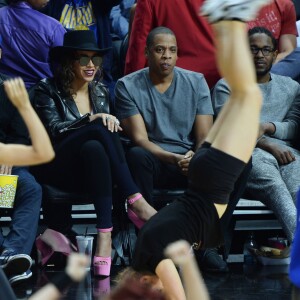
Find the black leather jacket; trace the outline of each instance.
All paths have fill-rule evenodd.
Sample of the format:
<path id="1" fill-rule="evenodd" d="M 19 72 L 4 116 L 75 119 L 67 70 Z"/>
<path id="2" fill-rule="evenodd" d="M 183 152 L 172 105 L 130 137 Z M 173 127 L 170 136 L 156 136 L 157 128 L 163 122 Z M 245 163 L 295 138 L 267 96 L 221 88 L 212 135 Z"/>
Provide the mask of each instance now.
<path id="1" fill-rule="evenodd" d="M 64 96 L 63 92 L 58 89 L 53 79 L 48 78 L 40 81 L 35 87 L 33 97 L 33 104 L 35 109 L 46 129 L 52 142 L 55 143 L 59 141 L 69 133 L 89 123 L 89 114 L 81 116 L 72 97 Z M 95 113 L 109 113 L 109 96 L 108 92 L 102 83 L 97 83 L 94 89 L 90 88 L 89 93 L 93 111 Z"/>

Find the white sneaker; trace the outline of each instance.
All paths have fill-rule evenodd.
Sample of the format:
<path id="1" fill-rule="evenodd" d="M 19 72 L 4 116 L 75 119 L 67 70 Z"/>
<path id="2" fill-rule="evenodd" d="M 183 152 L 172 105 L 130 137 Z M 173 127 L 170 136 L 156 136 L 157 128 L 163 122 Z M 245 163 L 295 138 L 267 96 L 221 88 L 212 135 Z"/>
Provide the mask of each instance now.
<path id="1" fill-rule="evenodd" d="M 271 0 L 206 0 L 200 9 L 200 14 L 207 17 L 210 23 L 214 23 L 223 20 L 239 20 L 247 22 L 253 20 L 256 16 L 261 8 L 271 2 Z"/>

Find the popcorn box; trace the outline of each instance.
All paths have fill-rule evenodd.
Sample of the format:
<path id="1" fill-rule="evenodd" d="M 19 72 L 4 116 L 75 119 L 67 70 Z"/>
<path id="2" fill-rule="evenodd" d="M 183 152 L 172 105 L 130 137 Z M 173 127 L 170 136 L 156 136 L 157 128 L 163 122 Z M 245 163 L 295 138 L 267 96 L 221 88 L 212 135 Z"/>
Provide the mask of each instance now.
<path id="1" fill-rule="evenodd" d="M 17 175 L 8 175 L 0 174 L 0 208 L 13 208 L 15 197 L 17 185 L 18 177 Z"/>

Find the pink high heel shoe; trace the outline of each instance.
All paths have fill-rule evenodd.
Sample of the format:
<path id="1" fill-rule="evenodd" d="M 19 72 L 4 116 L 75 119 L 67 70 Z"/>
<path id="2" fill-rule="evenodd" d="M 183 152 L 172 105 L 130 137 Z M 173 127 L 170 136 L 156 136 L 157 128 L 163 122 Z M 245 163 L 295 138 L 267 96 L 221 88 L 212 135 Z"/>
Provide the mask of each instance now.
<path id="1" fill-rule="evenodd" d="M 127 211 L 128 217 L 137 228 L 140 229 L 145 223 L 145 221 L 141 220 L 133 211 L 133 210 L 128 207 L 127 206 Z M 136 196 L 130 199 L 127 199 L 127 203 L 130 205 L 131 205 L 135 202 L 141 198 L 142 198 L 142 196 L 139 192 Z"/>
<path id="2" fill-rule="evenodd" d="M 110 276 L 111 264 L 111 257 L 108 257 L 94 256 L 93 260 L 94 274 L 96 276 Z"/>
<path id="3" fill-rule="evenodd" d="M 93 261 L 94 276 L 110 276 L 111 264 L 112 261 L 110 257 L 94 256 Z M 101 229 L 97 228 L 97 231 L 104 233 L 109 232 L 111 232 L 113 228 L 112 227 L 110 228 Z"/>

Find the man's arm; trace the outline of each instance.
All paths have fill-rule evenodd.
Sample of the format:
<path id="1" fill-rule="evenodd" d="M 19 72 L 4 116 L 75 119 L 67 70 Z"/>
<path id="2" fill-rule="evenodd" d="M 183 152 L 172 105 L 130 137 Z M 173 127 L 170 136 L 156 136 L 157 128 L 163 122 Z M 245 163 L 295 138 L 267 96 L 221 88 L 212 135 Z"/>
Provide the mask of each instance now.
<path id="1" fill-rule="evenodd" d="M 195 139 L 195 151 L 199 148 L 205 140 L 206 137 L 213 124 L 213 116 L 211 115 L 197 115 L 195 121 L 193 129 L 193 131 Z"/>
<path id="2" fill-rule="evenodd" d="M 295 8 L 292 2 L 290 1 L 286 1 L 284 8 L 284 9 L 281 13 L 281 24 L 280 34 L 278 42 L 278 47 L 279 53 L 276 59 L 275 63 L 281 60 L 289 54 L 295 49 L 297 44 L 296 37 L 297 33 L 296 22 L 296 13 Z"/>
<path id="3" fill-rule="evenodd" d="M 229 87 L 227 83 L 224 79 L 220 79 L 217 83 L 213 89 L 212 94 L 212 100 L 213 108 L 215 115 L 215 117 L 217 117 L 225 103 L 228 99 L 230 95 L 231 92 Z"/>
<path id="4" fill-rule="evenodd" d="M 294 155 L 287 146 L 279 144 L 277 144 L 268 138 L 266 137 L 262 137 L 257 143 L 256 147 L 262 149 L 271 154 L 275 157 L 278 162 L 279 165 L 284 165 L 288 164 L 292 162 L 296 159 Z"/>
<path id="5" fill-rule="evenodd" d="M 286 115 L 283 120 L 284 121 L 279 122 L 275 121 L 271 123 L 267 123 L 270 130 L 266 130 L 266 134 L 278 139 L 282 140 L 295 141 L 298 135 L 299 128 L 300 124 L 300 85 L 292 81 L 293 84 L 297 85 L 296 90 L 295 87 L 291 85 L 290 91 L 294 90 L 294 93 L 289 97 L 295 97 Z M 272 133 L 272 125 L 275 130 Z"/>
<path id="6" fill-rule="evenodd" d="M 284 58 L 292 52 L 296 48 L 297 44 L 297 42 L 296 35 L 290 34 L 284 34 L 282 35 L 281 35 L 278 42 L 278 46 L 279 52 L 276 59 L 275 63 L 276 63 Z"/>
<path id="7" fill-rule="evenodd" d="M 177 154 L 166 151 L 154 143 L 149 140 L 147 132 L 143 118 L 139 113 L 130 117 L 121 120 L 121 126 L 126 134 L 135 145 L 142 147 L 146 149 L 152 153 L 162 161 L 167 163 L 176 164 L 182 159 L 183 159 L 184 155 Z"/>

